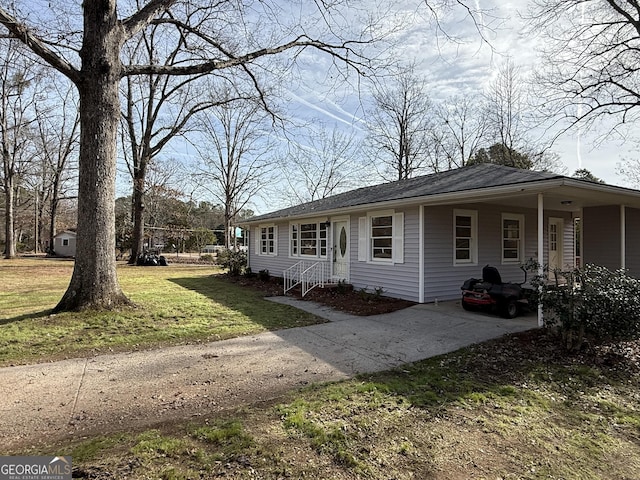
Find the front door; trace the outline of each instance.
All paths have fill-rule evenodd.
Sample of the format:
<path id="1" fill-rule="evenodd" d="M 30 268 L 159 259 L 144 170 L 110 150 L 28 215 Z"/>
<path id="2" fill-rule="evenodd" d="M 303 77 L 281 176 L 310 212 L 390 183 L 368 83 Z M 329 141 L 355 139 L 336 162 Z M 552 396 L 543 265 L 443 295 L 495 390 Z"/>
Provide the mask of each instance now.
<path id="1" fill-rule="evenodd" d="M 560 270 L 563 268 L 563 239 L 564 221 L 560 218 L 549 218 L 548 239 L 549 263 L 549 271 Z"/>
<path id="2" fill-rule="evenodd" d="M 348 221 L 337 221 L 333 223 L 333 275 L 334 279 L 349 281 L 349 228 Z"/>

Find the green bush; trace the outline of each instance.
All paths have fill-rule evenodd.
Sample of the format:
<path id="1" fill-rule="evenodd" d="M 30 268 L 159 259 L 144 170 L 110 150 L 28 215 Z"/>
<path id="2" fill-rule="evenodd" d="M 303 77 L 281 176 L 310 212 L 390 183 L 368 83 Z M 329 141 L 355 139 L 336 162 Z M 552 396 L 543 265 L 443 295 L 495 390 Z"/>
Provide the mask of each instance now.
<path id="1" fill-rule="evenodd" d="M 217 263 L 224 268 L 228 269 L 228 273 L 233 276 L 238 276 L 242 274 L 247 265 L 247 254 L 243 251 L 235 251 L 226 249 L 220 252 L 217 258 Z"/>
<path id="2" fill-rule="evenodd" d="M 588 265 L 581 269 L 563 272 L 554 272 L 556 281 L 551 283 L 542 282 L 541 300 L 545 311 L 545 325 L 558 327 L 562 334 L 566 348 L 573 350 L 580 349 L 586 337 L 598 343 L 605 341 L 617 341 L 633 339 L 640 337 L 640 281 L 630 276 L 623 270 L 611 271 L 601 266 Z"/>

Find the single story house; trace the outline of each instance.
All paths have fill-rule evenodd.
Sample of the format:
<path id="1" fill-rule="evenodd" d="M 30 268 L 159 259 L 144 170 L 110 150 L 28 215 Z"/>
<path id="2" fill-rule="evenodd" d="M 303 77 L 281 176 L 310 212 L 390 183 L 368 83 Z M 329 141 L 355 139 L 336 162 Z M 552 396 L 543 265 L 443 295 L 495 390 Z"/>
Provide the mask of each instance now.
<path id="1" fill-rule="evenodd" d="M 57 256 L 68 257 L 74 257 L 76 253 L 76 233 L 72 231 L 64 231 L 59 233 L 54 236 L 54 243 L 53 250 Z"/>
<path id="2" fill-rule="evenodd" d="M 481 164 L 409 179 L 362 188 L 250 218 L 242 224 L 251 234 L 248 262 L 253 271 L 267 269 L 272 275 L 285 276 L 290 271 L 318 264 L 328 279 L 347 281 L 356 288 L 382 288 L 385 295 L 422 303 L 460 298 L 460 285 L 468 278 L 481 276 L 481 268 L 488 263 L 498 268 L 504 281 L 523 281 L 521 265 L 531 258 L 552 269 L 563 269 L 578 264 L 595 263 L 612 269 L 625 268 L 633 275 L 640 276 L 640 191 L 553 174 L 489 164 Z M 576 231 L 579 231 L 580 259 L 576 254 Z M 581 218 L 581 229 L 576 229 L 577 218 Z"/>

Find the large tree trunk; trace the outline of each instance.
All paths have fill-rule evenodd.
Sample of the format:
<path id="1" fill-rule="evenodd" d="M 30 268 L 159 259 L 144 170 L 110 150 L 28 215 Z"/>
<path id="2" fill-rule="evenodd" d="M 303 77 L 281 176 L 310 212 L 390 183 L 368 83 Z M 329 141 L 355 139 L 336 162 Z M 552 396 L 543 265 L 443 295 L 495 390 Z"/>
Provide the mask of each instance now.
<path id="1" fill-rule="evenodd" d="M 82 80 L 78 85 L 80 100 L 80 124 L 81 128 L 79 167 L 78 210 L 78 224 L 75 267 L 69 287 L 55 310 L 108 309 L 130 303 L 123 293 L 117 280 L 115 250 L 115 198 L 117 131 L 120 112 L 118 88 L 121 70 L 119 55 L 123 35 L 117 19 L 115 0 L 84 1 L 84 42 L 80 53 L 82 61 Z"/>
<path id="2" fill-rule="evenodd" d="M 5 180 L 5 250 L 4 254 L 6 259 L 10 259 L 16 257 L 15 232 L 15 222 L 14 218 L 15 208 L 13 178 L 9 175 Z"/>

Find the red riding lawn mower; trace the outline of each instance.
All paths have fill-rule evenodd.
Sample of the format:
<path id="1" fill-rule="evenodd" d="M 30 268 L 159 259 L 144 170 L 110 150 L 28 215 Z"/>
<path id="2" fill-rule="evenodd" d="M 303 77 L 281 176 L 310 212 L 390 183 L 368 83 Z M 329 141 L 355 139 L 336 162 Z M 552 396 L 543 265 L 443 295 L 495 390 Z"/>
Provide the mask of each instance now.
<path id="1" fill-rule="evenodd" d="M 471 278 L 465 281 L 461 288 L 462 292 L 462 307 L 466 310 L 484 310 L 498 313 L 505 318 L 514 318 L 524 311 L 532 311 L 535 307 L 533 300 L 534 289 L 529 286 L 525 286 L 527 279 L 527 271 L 521 266 L 525 276 L 524 283 L 503 283 L 499 271 L 494 267 L 487 265 L 482 269 L 482 279 Z"/>

